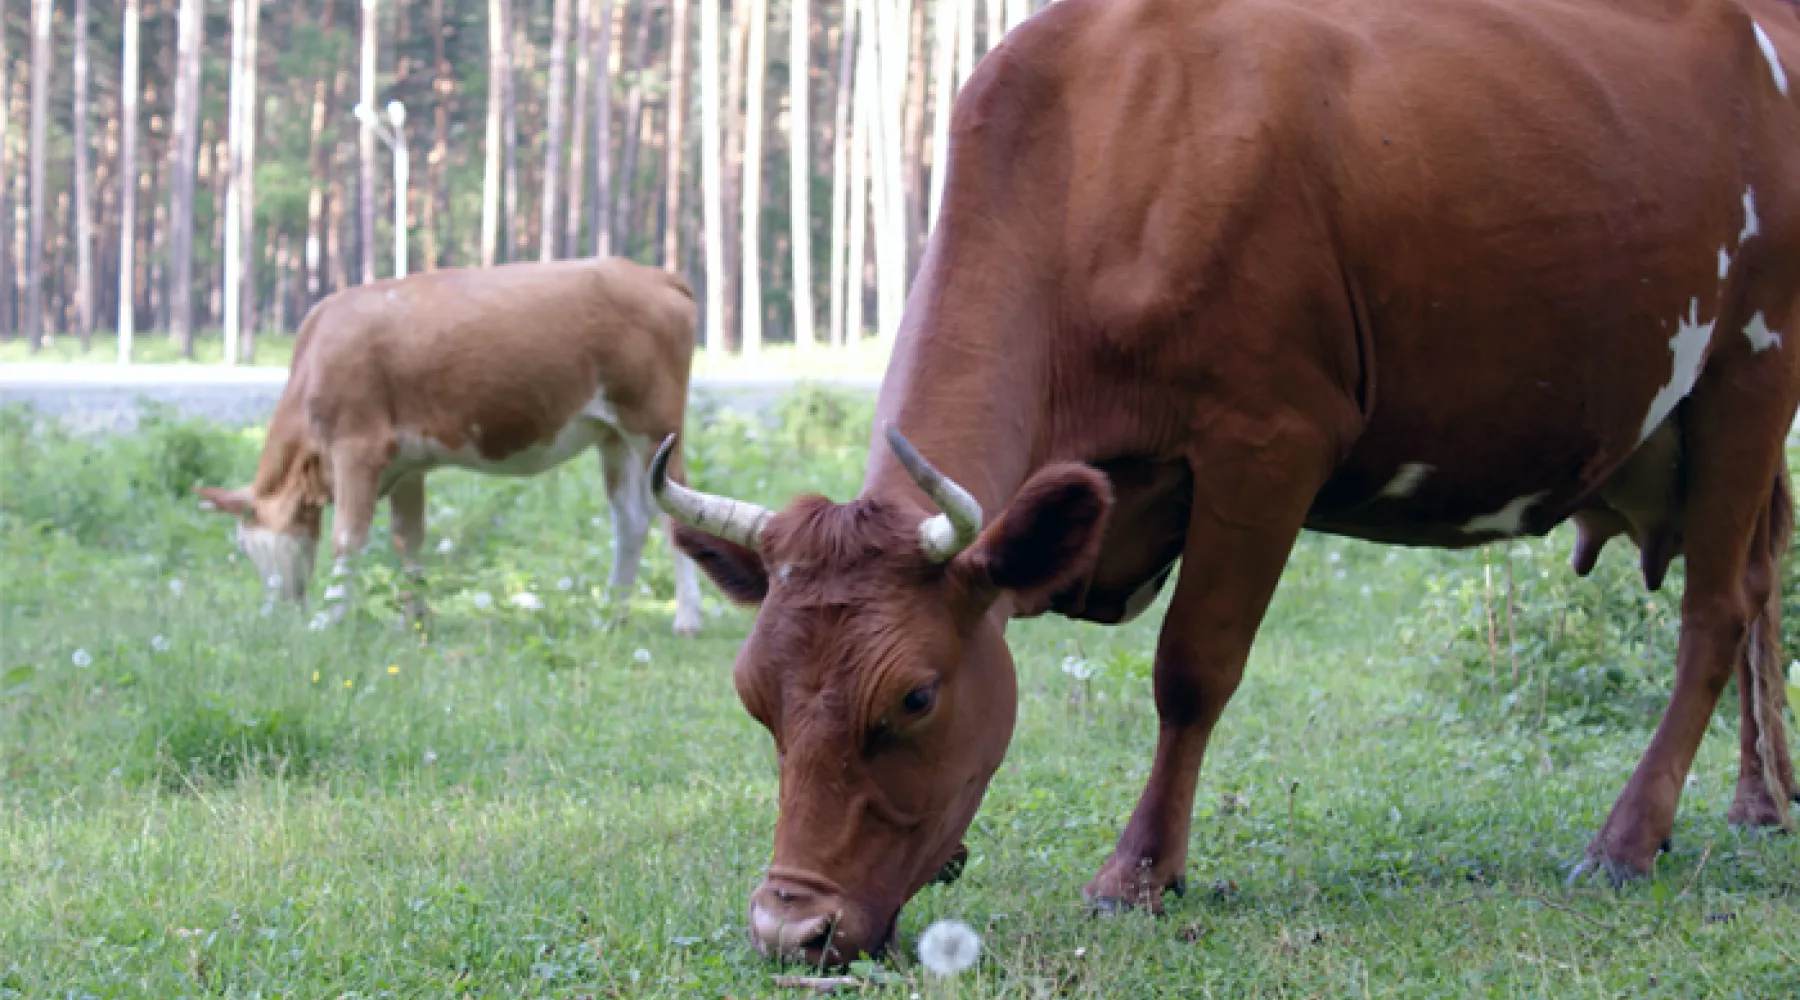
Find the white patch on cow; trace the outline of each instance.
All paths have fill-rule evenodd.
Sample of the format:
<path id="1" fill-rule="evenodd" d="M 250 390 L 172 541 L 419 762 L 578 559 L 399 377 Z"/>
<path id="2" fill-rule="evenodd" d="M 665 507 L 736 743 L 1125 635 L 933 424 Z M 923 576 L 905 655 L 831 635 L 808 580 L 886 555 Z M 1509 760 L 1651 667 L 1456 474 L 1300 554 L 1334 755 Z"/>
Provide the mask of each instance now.
<path id="1" fill-rule="evenodd" d="M 1755 204 L 1753 189 L 1747 186 L 1743 198 L 1744 220 L 1744 227 L 1738 238 L 1738 243 L 1740 247 L 1749 239 L 1758 235 L 1760 231 L 1759 220 Z"/>
<path id="2" fill-rule="evenodd" d="M 1529 509 L 1544 497 L 1546 493 L 1540 492 L 1515 498 L 1496 512 L 1471 518 L 1460 530 L 1466 534 L 1497 534 L 1508 537 L 1522 533 L 1524 518 Z"/>
<path id="3" fill-rule="evenodd" d="M 1377 498 L 1390 499 L 1403 499 L 1414 494 L 1425 479 L 1434 469 L 1432 465 L 1425 463 L 1405 463 L 1400 466 L 1398 472 L 1377 494 Z"/>
<path id="4" fill-rule="evenodd" d="M 478 423 L 469 424 L 466 442 L 453 450 L 437 439 L 409 428 L 402 428 L 396 432 L 397 452 L 383 479 L 396 481 L 404 475 L 441 466 L 452 466 L 490 475 L 526 477 L 540 474 L 558 466 L 598 443 L 605 434 L 605 426 L 616 424 L 616 410 L 602 393 L 598 393 L 547 441 L 542 441 L 497 459 L 490 459 L 482 454 L 477 443 L 481 429 Z"/>
<path id="5" fill-rule="evenodd" d="M 1754 351 L 1760 353 L 1772 347 L 1780 348 L 1783 342 L 1780 333 L 1769 329 L 1762 313 L 1758 311 L 1745 327 L 1744 334 L 1750 342 Z"/>
<path id="6" fill-rule="evenodd" d="M 1731 266 L 1731 258 L 1728 252 L 1725 248 L 1719 249 L 1718 276 L 1721 281 L 1725 280 L 1729 273 Z"/>
<path id="7" fill-rule="evenodd" d="M 1785 96 L 1789 93 L 1788 78 L 1772 41 L 1760 24 L 1753 21 L 1753 30 L 1758 44 L 1768 64 L 1775 83 L 1781 94 Z"/>
<path id="8" fill-rule="evenodd" d="M 1706 349 L 1717 320 L 1700 323 L 1698 319 L 1699 299 L 1691 301 L 1689 317 L 1678 320 L 1676 335 L 1668 342 L 1673 356 L 1670 381 L 1659 390 L 1651 402 L 1640 432 L 1640 443 L 1648 438 L 1682 400 L 1691 392 L 1699 374 Z"/>

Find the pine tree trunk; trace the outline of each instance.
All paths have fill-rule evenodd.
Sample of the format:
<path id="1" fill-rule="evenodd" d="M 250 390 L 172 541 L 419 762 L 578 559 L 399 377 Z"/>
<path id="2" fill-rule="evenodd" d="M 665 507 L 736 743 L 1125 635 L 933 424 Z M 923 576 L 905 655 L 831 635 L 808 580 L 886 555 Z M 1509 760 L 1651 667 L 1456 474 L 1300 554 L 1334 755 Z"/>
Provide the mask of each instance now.
<path id="1" fill-rule="evenodd" d="M 1005 28 L 1004 16 L 1006 0 L 982 0 L 985 6 L 986 26 L 984 45 L 984 52 L 989 51 L 996 47 L 1004 36 Z"/>
<path id="2" fill-rule="evenodd" d="M 369 123 L 360 123 L 358 139 L 359 166 L 358 207 L 362 283 L 367 284 L 375 280 L 376 247 L 375 132 Z M 377 70 L 377 37 L 378 23 L 377 0 L 361 0 L 359 102 L 370 117 L 378 113 L 375 104 L 375 81 Z"/>
<path id="3" fill-rule="evenodd" d="M 510 262 L 518 259 L 521 247 L 519 209 L 519 174 L 517 148 L 517 77 L 513 69 L 524 46 L 512 15 L 511 0 L 501 0 L 502 31 L 505 42 L 505 73 L 502 80 L 502 150 L 503 160 L 502 187 L 502 260 Z"/>
<path id="4" fill-rule="evenodd" d="M 344 230 L 347 199 L 344 181 L 349 163 L 348 144 L 341 136 L 335 144 L 329 178 L 327 209 L 326 249 L 330 290 L 335 293 L 349 287 L 349 265 L 346 240 Z"/>
<path id="5" fill-rule="evenodd" d="M 611 255 L 612 250 L 613 187 L 612 154 L 613 88 L 614 77 L 613 60 L 615 8 L 612 0 L 598 0 L 598 29 L 591 58 L 593 78 L 593 155 L 595 184 L 589 222 L 589 250 L 595 256 Z M 622 13 L 630 13 L 627 8 L 619 8 Z"/>
<path id="6" fill-rule="evenodd" d="M 118 271 L 119 285 L 117 330 L 119 363 L 130 363 L 135 333 L 135 301 L 136 197 L 138 182 L 137 157 L 140 39 L 140 0 L 125 0 L 120 85 L 122 138 L 118 173 L 119 193 L 119 254 Z"/>
<path id="7" fill-rule="evenodd" d="M 563 156 L 563 121 L 567 86 L 567 54 L 570 26 L 570 0 L 554 0 L 552 45 L 550 59 L 546 124 L 546 142 L 543 159 L 542 184 L 539 212 L 539 260 L 544 261 L 554 260 L 558 256 L 555 221 L 557 216 L 559 167 Z"/>
<path id="8" fill-rule="evenodd" d="M 14 276 L 16 272 L 11 242 L 4 229 L 12 218 L 12 189 L 13 171 L 10 136 L 10 58 L 4 29 L 0 27 L 0 336 L 10 336 L 16 329 L 14 313 Z M 5 9 L 9 0 L 0 0 L 0 26 L 6 25 Z"/>
<path id="9" fill-rule="evenodd" d="M 74 154 L 74 199 L 77 270 L 75 291 L 78 331 L 84 353 L 91 347 L 91 336 L 94 326 L 92 212 L 90 190 L 88 135 L 88 0 L 75 0 L 73 43 L 74 98 L 72 111 Z"/>
<path id="10" fill-rule="evenodd" d="M 1006 26 L 1008 31 L 1015 27 L 1029 16 L 1031 12 L 1030 0 L 1006 0 Z"/>
<path id="11" fill-rule="evenodd" d="M 810 189 L 812 181 L 810 135 L 810 57 L 809 14 L 807 0 L 792 0 L 789 38 L 790 130 L 789 137 L 791 206 L 790 211 L 794 335 L 797 348 L 804 351 L 814 347 L 814 307 L 812 282 Z"/>
<path id="12" fill-rule="evenodd" d="M 171 129 L 172 152 L 170 170 L 168 299 L 170 336 L 176 341 L 184 357 L 193 357 L 193 266 L 194 196 L 199 135 L 200 74 L 202 51 L 202 0 L 181 0 L 178 29 L 176 106 Z"/>
<path id="13" fill-rule="evenodd" d="M 44 300 L 44 257 L 47 222 L 45 199 L 47 180 L 45 157 L 47 145 L 49 110 L 48 102 L 53 6 L 52 0 L 35 0 L 31 24 L 33 43 L 31 61 L 29 168 L 29 234 L 24 268 L 27 278 L 26 303 L 26 333 L 34 352 L 47 340 Z"/>
<path id="14" fill-rule="evenodd" d="M 322 140 L 327 110 L 327 75 L 331 75 L 336 82 L 331 95 L 333 106 L 337 105 L 343 78 L 342 69 L 319 77 L 314 84 L 308 152 L 308 161 L 312 174 L 309 191 L 307 232 L 304 252 L 307 277 L 306 288 L 309 301 L 315 301 L 322 295 L 322 233 L 325 191 L 328 185 L 329 149 Z M 321 32 L 325 37 L 331 35 L 336 5 L 335 0 L 327 0 L 319 23 Z"/>
<path id="15" fill-rule="evenodd" d="M 489 72 L 484 153 L 485 161 L 482 208 L 481 263 L 483 267 L 492 267 L 497 261 L 497 245 L 499 233 L 499 203 L 502 132 L 501 120 L 506 88 L 504 81 L 509 72 L 505 11 L 508 0 L 488 0 Z"/>
<path id="16" fill-rule="evenodd" d="M 644 0 L 633 45 L 632 66 L 632 84 L 627 98 L 626 123 L 627 130 L 621 157 L 615 223 L 632 229 L 634 221 L 633 205 L 638 178 L 637 173 L 638 153 L 642 138 L 644 114 L 644 79 L 649 70 L 649 47 L 651 28 L 656 12 L 655 0 Z M 624 247 L 629 251 L 630 247 L 627 241 Z"/>
<path id="17" fill-rule="evenodd" d="M 241 177 L 243 169 L 243 106 L 246 101 L 244 71 L 245 43 L 248 20 L 246 6 L 254 0 L 232 0 L 231 21 L 229 87 L 227 111 L 227 187 L 224 206 L 225 226 L 223 344 L 223 360 L 226 365 L 235 365 L 241 320 L 242 264 L 245 250 Z"/>
<path id="18" fill-rule="evenodd" d="M 727 350 L 736 350 L 741 344 L 741 325 L 739 318 L 741 299 L 741 210 L 743 170 L 745 53 L 747 45 L 752 4 L 747 0 L 734 0 L 726 77 L 726 103 L 722 111 L 724 122 L 724 161 L 722 179 L 722 198 L 726 206 L 724 250 L 727 277 L 725 331 Z"/>
<path id="19" fill-rule="evenodd" d="M 246 363 L 254 359 L 257 324 L 257 261 L 261 251 L 255 247 L 254 230 L 256 200 L 255 189 L 258 89 L 258 56 L 261 0 L 247 0 L 245 38 L 244 71 L 245 95 L 240 107 L 242 138 L 239 152 L 236 180 L 241 208 L 240 225 L 240 246 L 246 251 L 241 258 L 241 325 L 238 355 Z"/>
<path id="20" fill-rule="evenodd" d="M 585 125 L 590 83 L 593 3 L 589 0 L 574 0 L 576 7 L 575 69 L 570 114 L 567 171 L 567 205 L 562 236 L 562 250 L 567 257 L 581 256 L 580 226 L 586 194 L 587 178 L 585 171 Z"/>
<path id="21" fill-rule="evenodd" d="M 958 92 L 971 75 L 974 63 L 975 30 L 975 8 L 976 0 L 952 0 L 957 8 L 956 43 L 956 53 L 957 67 L 955 88 Z"/>
<path id="22" fill-rule="evenodd" d="M 723 247 L 724 233 L 721 183 L 720 54 L 720 0 L 701 0 L 699 69 L 700 75 L 702 208 L 705 261 L 705 316 L 703 346 L 710 351 L 721 347 L 726 285 Z"/>
<path id="23" fill-rule="evenodd" d="M 854 103 L 850 175 L 847 275 L 845 293 L 845 336 L 847 345 L 858 345 L 863 337 L 867 286 L 869 217 L 871 204 L 871 164 L 877 153 L 877 145 L 872 139 L 877 117 L 878 93 L 878 69 L 875 58 L 879 22 L 872 16 L 873 6 L 866 0 L 861 0 L 858 19 L 860 23 L 853 90 Z"/>
<path id="24" fill-rule="evenodd" d="M 670 29 L 671 37 L 670 75 L 666 133 L 665 182 L 664 267 L 670 271 L 681 272 L 682 192 L 682 178 L 687 110 L 687 88 L 688 12 L 692 0 L 670 0 L 673 6 Z"/>
<path id="25" fill-rule="evenodd" d="M 969 0 L 938 0 L 934 18 L 933 35 L 935 72 L 932 93 L 932 135 L 930 153 L 931 182 L 927 234 L 935 227 L 943 197 L 949 120 L 956 85 L 953 75 L 958 48 L 962 12 Z"/>
<path id="26" fill-rule="evenodd" d="M 925 0 L 904 0 L 910 11 L 906 39 L 908 54 L 904 116 L 903 174 L 905 189 L 905 226 L 906 248 L 905 275 L 909 282 L 923 249 L 928 202 L 924 157 L 925 114 L 927 71 L 926 53 L 927 45 Z"/>
<path id="27" fill-rule="evenodd" d="M 842 347 L 846 342 L 846 318 L 844 312 L 849 191 L 850 107 L 854 90 L 852 73 L 855 64 L 856 4 L 848 1 L 844 5 L 839 37 L 839 54 L 835 100 L 832 161 L 832 197 L 830 222 L 831 258 L 829 268 L 829 336 L 831 345 Z"/>
<path id="28" fill-rule="evenodd" d="M 433 271 L 439 266 L 444 254 L 439 242 L 440 213 L 448 215 L 447 167 L 450 95 L 454 92 L 455 82 L 452 66 L 447 58 L 443 9 L 444 0 L 432 0 L 432 21 L 434 45 L 434 67 L 433 108 L 434 120 L 433 143 L 427 158 L 427 182 L 422 207 L 425 250 L 424 271 Z"/>
<path id="29" fill-rule="evenodd" d="M 753 356 L 759 353 L 762 345 L 762 295 L 760 265 L 760 215 L 762 196 L 762 144 L 765 128 L 764 103 L 767 60 L 766 53 L 767 0 L 746 0 L 750 5 L 749 41 L 746 59 L 746 110 L 744 174 L 741 194 L 742 274 L 741 324 L 743 355 Z"/>

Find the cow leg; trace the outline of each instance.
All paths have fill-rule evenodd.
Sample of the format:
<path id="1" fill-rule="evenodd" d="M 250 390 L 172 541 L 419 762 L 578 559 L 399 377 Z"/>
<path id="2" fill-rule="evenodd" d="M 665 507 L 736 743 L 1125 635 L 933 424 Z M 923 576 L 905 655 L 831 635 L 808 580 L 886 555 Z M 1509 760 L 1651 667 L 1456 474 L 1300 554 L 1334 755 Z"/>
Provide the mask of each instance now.
<path id="1" fill-rule="evenodd" d="M 702 598 L 695 563 L 676 545 L 672 522 L 665 514 L 657 518 L 669 546 L 675 579 L 676 605 L 674 633 L 681 636 L 691 636 L 699 633 L 702 623 Z M 686 485 L 685 469 L 680 450 L 676 451 L 671 457 L 668 475 L 673 481 Z M 644 489 L 644 502 L 650 510 L 657 510 L 654 495 L 650 489 L 649 477 L 645 474 L 642 478 Z"/>
<path id="2" fill-rule="evenodd" d="M 1768 640 L 1778 636 L 1778 618 L 1762 618 L 1757 623 L 1736 668 L 1740 706 L 1740 765 L 1734 799 L 1726 817 L 1734 826 L 1783 827 L 1788 812 L 1786 805 L 1796 794 L 1796 783 L 1781 710 L 1785 697 L 1778 647 Z M 1772 661 L 1777 669 L 1771 671 L 1764 665 Z M 1778 605 L 1778 594 L 1771 603 Z"/>
<path id="3" fill-rule="evenodd" d="M 1738 664 L 1752 654 L 1748 645 L 1758 628 L 1767 628 L 1766 611 L 1779 570 L 1772 557 L 1772 538 L 1777 528 L 1771 494 L 1793 408 L 1793 391 L 1779 353 L 1751 354 L 1739 337 L 1723 341 L 1686 405 L 1687 503 L 1685 549 L 1688 569 L 1672 698 L 1644 755 L 1570 881 L 1592 865 L 1603 867 L 1614 882 L 1649 874 L 1659 849 L 1671 836 L 1682 788 L 1723 687 Z"/>
<path id="4" fill-rule="evenodd" d="M 1178 583 L 1159 638 L 1154 665 L 1154 693 L 1160 728 L 1148 783 L 1110 859 L 1082 892 L 1103 910 L 1133 904 L 1160 911 L 1164 890 L 1181 891 L 1198 774 L 1209 735 L 1239 683 L 1255 635 L 1328 463 L 1321 437 L 1307 430 L 1270 434 L 1244 429 L 1237 444 L 1210 440 L 1203 453 L 1193 456 L 1195 491 Z"/>
<path id="5" fill-rule="evenodd" d="M 407 618 L 417 618 L 423 613 L 425 606 L 420 590 L 423 574 L 421 562 L 426 536 L 424 473 L 418 472 L 403 477 L 395 483 L 389 495 L 389 503 L 393 541 L 409 585 L 409 591 L 404 597 Z"/>
<path id="6" fill-rule="evenodd" d="M 645 541 L 655 510 L 649 491 L 645 460 L 623 434 L 614 431 L 604 435 L 599 446 L 603 475 L 609 500 L 613 533 L 613 560 L 607 587 L 615 618 L 622 621 L 627 615 L 641 560 Z"/>
<path id="7" fill-rule="evenodd" d="M 336 514 L 333 533 L 334 563 L 325 597 L 325 608 L 315 623 L 320 625 L 343 618 L 348 608 L 350 580 L 350 558 L 365 549 L 380 493 L 380 474 L 388 460 L 388 450 L 362 441 L 339 441 L 330 448 Z"/>

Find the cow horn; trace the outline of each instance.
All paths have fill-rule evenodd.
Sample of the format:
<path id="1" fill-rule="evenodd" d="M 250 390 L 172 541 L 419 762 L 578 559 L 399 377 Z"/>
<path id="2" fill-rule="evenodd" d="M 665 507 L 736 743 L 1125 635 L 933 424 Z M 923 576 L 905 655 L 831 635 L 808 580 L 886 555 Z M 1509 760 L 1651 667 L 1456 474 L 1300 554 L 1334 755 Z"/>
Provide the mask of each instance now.
<path id="1" fill-rule="evenodd" d="M 916 484 L 943 512 L 925 519 L 919 526 L 920 545 L 927 559 L 934 563 L 945 562 L 969 546 L 980 532 L 984 516 L 979 503 L 966 490 L 932 466 L 892 423 L 886 423 L 883 428 L 890 448 Z"/>
<path id="2" fill-rule="evenodd" d="M 691 527 L 753 550 L 759 549 L 762 533 L 772 513 L 764 507 L 693 490 L 667 478 L 667 466 L 678 435 L 670 434 L 661 445 L 650 466 L 652 492 L 660 508 L 672 518 Z"/>

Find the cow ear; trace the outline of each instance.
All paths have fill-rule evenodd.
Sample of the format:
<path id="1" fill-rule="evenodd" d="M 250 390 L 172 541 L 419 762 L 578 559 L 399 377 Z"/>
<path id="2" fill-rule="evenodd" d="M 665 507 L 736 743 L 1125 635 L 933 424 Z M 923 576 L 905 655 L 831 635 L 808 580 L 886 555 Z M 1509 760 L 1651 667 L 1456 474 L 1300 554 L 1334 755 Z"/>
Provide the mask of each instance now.
<path id="1" fill-rule="evenodd" d="M 253 517 L 255 513 L 255 503 L 253 493 L 249 488 L 229 489 L 214 487 L 195 487 L 194 492 L 201 497 L 200 510 L 215 511 L 242 517 Z"/>
<path id="2" fill-rule="evenodd" d="M 730 600 L 743 605 L 757 605 L 763 601 L 768 591 L 768 576 L 762 557 L 753 550 L 676 522 L 673 526 L 673 539 L 677 547 L 697 564 L 700 568 Z"/>
<path id="3" fill-rule="evenodd" d="M 974 544 L 957 557 L 955 569 L 994 588 L 1013 593 L 1028 605 L 1058 592 L 1091 569 L 1097 556 L 1114 497 L 1107 477 L 1091 467 L 1070 462 L 1045 467 L 1029 479 L 999 519 L 984 529 Z"/>

